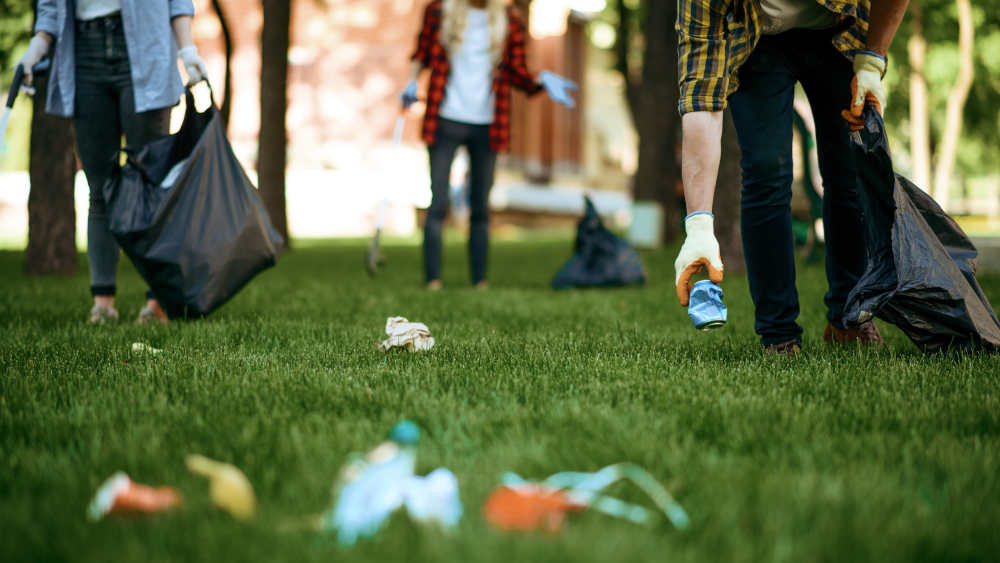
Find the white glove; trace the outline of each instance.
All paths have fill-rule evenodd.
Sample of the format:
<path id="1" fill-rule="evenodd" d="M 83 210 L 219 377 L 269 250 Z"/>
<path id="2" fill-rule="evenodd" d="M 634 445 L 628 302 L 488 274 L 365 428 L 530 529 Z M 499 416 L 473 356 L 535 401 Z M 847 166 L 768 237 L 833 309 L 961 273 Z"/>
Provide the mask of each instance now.
<path id="1" fill-rule="evenodd" d="M 540 83 L 552 100 L 565 106 L 572 109 L 577 105 L 569 92 L 574 91 L 578 89 L 577 83 L 543 69 L 539 76 Z"/>
<path id="2" fill-rule="evenodd" d="M 208 72 L 207 67 L 199 55 L 196 46 L 190 45 L 179 50 L 178 54 L 183 63 L 188 76 L 188 85 L 193 84 L 207 77 Z"/>
<path id="3" fill-rule="evenodd" d="M 714 233 L 714 215 L 708 212 L 696 212 L 687 216 L 685 220 L 686 239 L 675 262 L 675 284 L 678 297 L 682 306 L 688 306 L 690 293 L 692 288 L 691 277 L 701 271 L 703 267 L 708 271 L 709 279 L 715 283 L 722 283 L 724 266 L 721 259 L 720 248 Z"/>
<path id="4" fill-rule="evenodd" d="M 22 66 L 24 70 L 24 84 L 30 86 L 33 79 L 33 69 L 44 57 L 48 52 L 51 45 L 51 40 L 40 33 L 33 36 L 30 42 L 27 50 L 20 60 L 18 64 Z"/>
<path id="5" fill-rule="evenodd" d="M 882 79 L 886 71 L 887 60 L 872 52 L 862 52 L 855 55 L 853 63 L 857 84 L 852 107 L 862 107 L 868 94 L 873 95 L 877 100 L 880 108 L 884 109 L 886 100 L 885 94 L 882 85 Z"/>

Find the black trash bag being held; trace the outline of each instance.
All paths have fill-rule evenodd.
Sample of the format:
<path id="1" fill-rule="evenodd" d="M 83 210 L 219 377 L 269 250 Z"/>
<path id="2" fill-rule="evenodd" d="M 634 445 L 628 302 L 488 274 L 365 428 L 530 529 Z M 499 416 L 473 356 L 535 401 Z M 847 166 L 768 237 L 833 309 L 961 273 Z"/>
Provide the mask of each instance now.
<path id="1" fill-rule="evenodd" d="M 866 269 L 848 298 L 845 315 L 848 322 L 860 324 L 877 316 L 899 327 L 922 350 L 929 353 L 945 350 L 1000 350 L 1000 323 L 975 277 L 978 252 L 956 223 L 929 196 L 893 170 L 888 141 L 881 116 L 871 108 L 865 108 L 865 129 L 851 133 L 851 142 L 857 168 L 858 192 L 865 223 Z"/>
<path id="2" fill-rule="evenodd" d="M 102 190 L 107 206 L 111 231 L 170 318 L 199 317 L 208 314 L 226 302 L 259 272 L 274 265 L 284 243 L 272 225 L 257 192 L 233 153 L 214 99 L 206 112 L 198 112 L 189 86 L 186 96 L 186 112 L 180 131 L 140 147 L 125 149 L 128 161 L 121 167 L 116 154 L 114 171 Z"/>
<path id="3" fill-rule="evenodd" d="M 637 251 L 630 245 L 606 229 L 589 197 L 585 197 L 585 214 L 579 223 L 574 254 L 556 275 L 552 283 L 553 289 L 564 289 L 576 287 L 605 287 L 645 283 L 645 275 Z"/>

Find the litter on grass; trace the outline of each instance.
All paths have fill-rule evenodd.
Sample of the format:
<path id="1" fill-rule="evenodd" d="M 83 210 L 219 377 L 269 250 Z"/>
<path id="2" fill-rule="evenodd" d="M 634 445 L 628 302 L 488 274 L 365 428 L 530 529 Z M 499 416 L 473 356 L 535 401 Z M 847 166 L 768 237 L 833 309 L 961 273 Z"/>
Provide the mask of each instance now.
<path id="1" fill-rule="evenodd" d="M 621 480 L 631 481 L 648 495 L 656 506 L 677 529 L 685 529 L 689 523 L 689 517 L 668 491 L 641 467 L 630 463 L 621 463 L 606 467 L 594 473 L 564 472 L 555 474 L 540 482 L 530 482 L 513 473 L 504 474 L 502 485 L 493 491 L 484 504 L 483 511 L 485 519 L 497 529 L 528 532 L 541 529 L 552 533 L 560 531 L 568 513 L 590 509 L 635 523 L 649 525 L 656 522 L 655 511 L 603 495 L 603 490 Z"/>
<path id="2" fill-rule="evenodd" d="M 134 342 L 131 347 L 132 352 L 139 354 L 143 354 L 158 355 L 162 353 L 162 350 L 153 347 L 144 343 L 140 342 Z"/>
<path id="3" fill-rule="evenodd" d="M 386 322 L 386 333 L 388 338 L 380 344 L 379 349 L 386 352 L 392 349 L 402 349 L 412 352 L 426 351 L 431 349 L 436 341 L 424 323 L 410 322 L 405 317 L 389 317 Z"/>
<path id="4" fill-rule="evenodd" d="M 449 469 L 439 468 L 424 477 L 415 475 L 416 447 L 419 440 L 419 429 L 413 422 L 404 420 L 393 427 L 388 441 L 379 445 L 365 456 L 355 454 L 343 468 L 334 489 L 335 499 L 333 505 L 321 518 L 320 529 L 336 531 L 339 543 L 347 546 L 354 545 L 358 539 L 373 537 L 395 511 L 404 506 L 413 521 L 438 524 L 444 527 L 452 527 L 458 523 L 463 511 L 459 495 L 457 479 Z"/>
<path id="5" fill-rule="evenodd" d="M 206 477 L 210 483 L 210 497 L 216 505 L 231 514 L 235 518 L 245 520 L 253 517 L 256 512 L 257 502 L 252 485 L 242 471 L 233 465 L 212 460 L 203 456 L 194 454 L 187 456 L 185 463 L 189 470 L 193 473 Z"/>
<path id="6" fill-rule="evenodd" d="M 88 519 L 92 521 L 98 521 L 110 514 L 141 513 L 153 513 L 165 511 L 176 506 L 181 503 L 181 496 L 173 488 L 167 487 L 155 488 L 132 481 L 125 472 L 117 472 L 102 484 L 97 491 L 87 510 Z"/>

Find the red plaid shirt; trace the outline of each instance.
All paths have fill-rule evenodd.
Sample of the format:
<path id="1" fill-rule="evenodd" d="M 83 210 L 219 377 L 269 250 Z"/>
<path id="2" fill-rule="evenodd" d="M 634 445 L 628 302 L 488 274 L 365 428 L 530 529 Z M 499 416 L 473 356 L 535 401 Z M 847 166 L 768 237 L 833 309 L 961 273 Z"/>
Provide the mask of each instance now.
<path id="1" fill-rule="evenodd" d="M 503 54 L 493 81 L 492 89 L 495 96 L 494 120 L 490 126 L 491 148 L 498 153 L 508 149 L 510 138 L 510 122 L 511 90 L 513 86 L 531 95 L 539 92 L 542 88 L 526 67 L 525 26 L 514 7 L 508 7 L 508 31 Z M 440 108 L 445 96 L 445 90 L 450 72 L 450 63 L 447 51 L 440 42 L 439 35 L 442 19 L 442 0 L 432 0 L 426 8 L 422 28 L 412 60 L 420 61 L 423 66 L 432 69 L 427 96 L 427 105 L 422 131 L 423 140 L 429 145 L 433 144 L 438 125 Z"/>

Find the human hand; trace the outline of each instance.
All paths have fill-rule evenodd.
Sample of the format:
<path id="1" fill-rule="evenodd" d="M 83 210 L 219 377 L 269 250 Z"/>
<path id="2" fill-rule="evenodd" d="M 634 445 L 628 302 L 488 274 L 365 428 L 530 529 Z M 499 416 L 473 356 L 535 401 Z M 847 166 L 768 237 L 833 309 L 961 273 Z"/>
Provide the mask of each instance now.
<path id="1" fill-rule="evenodd" d="M 722 282 L 724 266 L 721 259 L 720 248 L 714 233 L 714 215 L 708 212 L 696 212 L 687 216 L 685 220 L 686 239 L 675 262 L 675 285 L 678 298 L 682 306 L 688 306 L 690 294 L 692 287 L 691 278 L 704 268 L 708 273 L 710 280 L 717 284 Z"/>
<path id="2" fill-rule="evenodd" d="M 418 101 L 417 90 L 417 80 L 411 80 L 406 87 L 401 95 L 401 99 L 403 108 L 405 110 Z"/>
<path id="3" fill-rule="evenodd" d="M 52 41 L 51 37 L 47 34 L 43 32 L 35 35 L 31 39 L 27 50 L 18 63 L 23 69 L 24 75 L 23 84 L 30 88 L 33 78 L 33 69 L 44 57 L 49 51 Z M 29 93 L 33 93 L 32 89 Z"/>
<path id="4" fill-rule="evenodd" d="M 842 110 L 842 116 L 848 123 L 849 130 L 859 130 L 864 127 L 863 110 L 866 104 L 871 104 L 881 115 L 885 104 L 885 96 L 881 81 L 886 69 L 887 59 L 873 52 L 867 51 L 855 54 L 854 63 L 855 74 L 851 82 L 852 102 L 849 110 Z"/>
<path id="5" fill-rule="evenodd" d="M 552 100 L 565 106 L 571 109 L 575 107 L 576 103 L 569 92 L 577 90 L 578 86 L 575 82 L 545 70 L 540 73 L 539 77 L 540 83 Z"/>
<path id="6" fill-rule="evenodd" d="M 195 45 L 190 45 L 179 50 L 178 54 L 184 66 L 188 76 L 188 85 L 194 84 L 206 78 L 208 74 L 207 66 L 199 55 Z"/>

